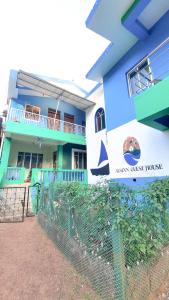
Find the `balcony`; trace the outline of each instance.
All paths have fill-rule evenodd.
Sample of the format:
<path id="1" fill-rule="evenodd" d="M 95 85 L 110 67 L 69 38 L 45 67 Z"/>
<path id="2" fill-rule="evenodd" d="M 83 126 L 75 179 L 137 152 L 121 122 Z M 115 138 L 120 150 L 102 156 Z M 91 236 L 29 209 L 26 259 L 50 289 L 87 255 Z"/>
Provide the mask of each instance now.
<path id="1" fill-rule="evenodd" d="M 5 125 L 5 132 L 10 133 L 24 135 L 34 136 L 42 138 L 55 140 L 59 141 L 85 145 L 85 127 L 77 124 L 71 123 L 41 115 L 13 108 L 11 108 Z"/>
<path id="2" fill-rule="evenodd" d="M 157 129 L 163 131 L 169 129 L 169 38 L 168 38 L 162 43 L 148 55 L 127 74 L 128 79 L 129 89 L 130 95 L 134 97 L 134 101 L 137 121 L 149 126 Z"/>

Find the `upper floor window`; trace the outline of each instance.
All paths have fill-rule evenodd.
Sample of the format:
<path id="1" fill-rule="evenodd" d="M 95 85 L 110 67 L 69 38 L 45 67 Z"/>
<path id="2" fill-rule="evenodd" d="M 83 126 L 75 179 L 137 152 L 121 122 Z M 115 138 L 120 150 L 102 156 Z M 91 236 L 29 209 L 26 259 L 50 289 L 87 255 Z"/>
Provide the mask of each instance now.
<path id="1" fill-rule="evenodd" d="M 102 131 L 100 130 L 105 129 L 105 113 L 103 108 L 100 108 L 96 111 L 95 116 L 95 132 Z"/>
<path id="2" fill-rule="evenodd" d="M 27 104 L 25 107 L 25 118 L 30 119 L 35 121 L 39 121 L 40 113 L 40 107 Z"/>
<path id="3" fill-rule="evenodd" d="M 127 73 L 128 88 L 130 97 L 134 95 L 138 94 L 145 90 L 154 84 L 152 72 L 150 64 L 149 59 L 145 59 L 144 61 L 140 63 L 135 67 Z"/>

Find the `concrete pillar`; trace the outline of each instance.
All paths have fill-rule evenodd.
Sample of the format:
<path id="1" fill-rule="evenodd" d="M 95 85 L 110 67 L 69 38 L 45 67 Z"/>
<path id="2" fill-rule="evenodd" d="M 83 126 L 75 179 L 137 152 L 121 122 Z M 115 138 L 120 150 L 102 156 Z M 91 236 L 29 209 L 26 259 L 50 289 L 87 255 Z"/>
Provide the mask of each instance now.
<path id="1" fill-rule="evenodd" d="M 1 162 L 0 166 L 2 167 L 0 168 L 7 169 L 8 165 L 9 158 L 11 145 L 11 139 L 6 137 L 5 136 L 4 141 L 2 147 Z"/>
<path id="2" fill-rule="evenodd" d="M 11 145 L 11 139 L 5 137 L 3 142 L 2 149 L 0 165 L 0 183 L 1 185 L 4 177 L 4 176 L 6 173 L 8 165 L 9 158 Z"/>

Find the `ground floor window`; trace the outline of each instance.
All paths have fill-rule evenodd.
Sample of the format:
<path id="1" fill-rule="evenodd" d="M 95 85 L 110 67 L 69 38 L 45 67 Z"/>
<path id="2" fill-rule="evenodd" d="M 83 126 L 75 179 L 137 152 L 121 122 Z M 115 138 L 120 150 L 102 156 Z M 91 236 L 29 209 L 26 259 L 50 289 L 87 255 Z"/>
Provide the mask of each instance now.
<path id="1" fill-rule="evenodd" d="M 33 153 L 23 152 L 19 152 L 18 155 L 17 163 L 17 167 L 25 167 L 27 169 L 38 168 L 42 168 L 43 158 L 43 154 Z"/>
<path id="2" fill-rule="evenodd" d="M 72 149 L 72 169 L 87 169 L 87 160 L 86 151 L 84 150 L 76 149 Z"/>

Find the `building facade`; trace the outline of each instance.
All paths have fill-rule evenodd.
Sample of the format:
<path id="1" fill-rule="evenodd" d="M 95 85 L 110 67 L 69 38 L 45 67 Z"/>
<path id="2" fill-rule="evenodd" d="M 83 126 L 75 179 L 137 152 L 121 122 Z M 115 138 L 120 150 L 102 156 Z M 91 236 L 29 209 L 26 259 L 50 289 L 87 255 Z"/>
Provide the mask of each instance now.
<path id="1" fill-rule="evenodd" d="M 19 185 L 27 183 L 33 184 L 37 182 L 43 182 L 47 184 L 56 181 L 74 181 L 87 182 L 87 166 L 85 126 L 86 120 L 86 108 L 93 104 L 92 102 L 61 88 L 28 73 L 21 71 L 11 71 L 9 80 L 8 103 L 7 116 L 3 123 L 3 133 L 1 149 L 0 180 L 1 186 L 19 184 Z"/>
<path id="2" fill-rule="evenodd" d="M 161 1 L 149 0 L 106 1 L 102 0 L 97 0 L 86 21 L 86 26 L 93 31 L 110 41 L 109 45 L 87 74 L 87 78 L 99 82 L 103 82 L 103 88 L 100 87 L 100 91 L 95 92 L 96 102 L 96 106 L 88 109 L 87 118 L 87 134 L 88 158 L 89 182 L 93 183 L 103 179 L 115 179 L 120 182 L 130 185 L 140 185 L 158 178 L 162 178 L 169 175 L 169 2 L 164 0 Z"/>

